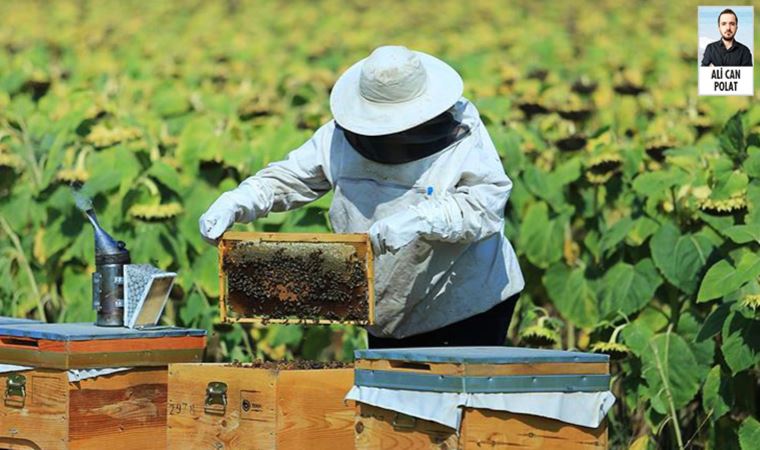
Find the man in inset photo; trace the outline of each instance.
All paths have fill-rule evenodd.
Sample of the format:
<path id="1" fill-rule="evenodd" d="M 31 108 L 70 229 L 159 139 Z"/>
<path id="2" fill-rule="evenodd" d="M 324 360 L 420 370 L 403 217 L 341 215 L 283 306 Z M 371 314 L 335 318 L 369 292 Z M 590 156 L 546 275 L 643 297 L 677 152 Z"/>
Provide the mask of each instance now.
<path id="1" fill-rule="evenodd" d="M 718 21 L 718 29 L 721 36 L 721 39 L 708 45 L 705 50 L 701 65 L 704 66 L 753 66 L 753 61 L 752 56 L 748 47 L 735 40 L 738 27 L 738 18 L 732 9 L 725 9 L 719 14 Z"/>

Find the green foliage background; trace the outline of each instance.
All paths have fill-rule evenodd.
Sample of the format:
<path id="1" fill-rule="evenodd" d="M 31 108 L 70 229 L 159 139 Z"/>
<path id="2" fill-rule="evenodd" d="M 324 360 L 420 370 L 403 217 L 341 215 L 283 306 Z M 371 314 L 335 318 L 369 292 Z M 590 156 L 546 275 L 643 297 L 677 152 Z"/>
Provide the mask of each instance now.
<path id="1" fill-rule="evenodd" d="M 317 2 L 81 1 L 5 1 L 0 8 L 0 314 L 56 321 L 91 321 L 90 273 L 94 270 L 92 232 L 73 203 L 67 183 L 84 183 L 104 227 L 128 244 L 134 262 L 149 262 L 180 274 L 164 322 L 207 329 L 212 333 L 206 360 L 269 358 L 351 359 L 353 349 L 365 345 L 364 330 L 352 327 L 231 327 L 218 324 L 216 254 L 197 234 L 197 219 L 217 195 L 303 142 L 329 116 L 329 90 L 338 74 L 380 44 L 398 43 L 442 57 L 464 75 L 467 96 L 478 105 L 515 186 L 507 211 L 507 233 L 517 249 L 528 283 L 508 336 L 514 343 L 607 352 L 621 359 L 613 363 L 613 389 L 619 400 L 610 415 L 613 448 L 753 448 L 760 436 L 757 418 L 760 324 L 756 310 L 760 302 L 760 108 L 754 98 L 697 98 L 696 2 L 533 2 L 384 2 L 329 0 Z M 272 215 L 242 228 L 272 231 L 325 231 L 330 196 L 296 212 Z"/>

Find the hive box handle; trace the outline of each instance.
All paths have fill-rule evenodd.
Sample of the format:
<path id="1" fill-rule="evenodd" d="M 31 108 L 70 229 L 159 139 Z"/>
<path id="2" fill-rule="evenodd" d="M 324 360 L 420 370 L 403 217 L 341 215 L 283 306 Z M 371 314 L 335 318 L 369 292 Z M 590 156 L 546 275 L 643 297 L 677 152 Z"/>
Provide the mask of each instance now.
<path id="1" fill-rule="evenodd" d="M 26 389 L 26 377 L 21 374 L 10 374 L 6 381 L 5 397 L 4 402 L 6 406 L 23 408 L 25 403 Z"/>
<path id="2" fill-rule="evenodd" d="M 39 341 L 34 339 L 30 339 L 18 337 L 2 337 L 0 340 L 0 347 L 12 347 L 35 348 L 39 348 Z"/>
<path id="3" fill-rule="evenodd" d="M 212 381 L 207 386 L 205 399 L 204 410 L 207 414 L 224 415 L 226 411 L 227 399 L 227 384 L 222 382 Z"/>
<path id="4" fill-rule="evenodd" d="M 389 364 L 391 368 L 402 369 L 411 369 L 421 371 L 430 371 L 431 369 L 430 364 L 406 361 L 390 360 Z"/>

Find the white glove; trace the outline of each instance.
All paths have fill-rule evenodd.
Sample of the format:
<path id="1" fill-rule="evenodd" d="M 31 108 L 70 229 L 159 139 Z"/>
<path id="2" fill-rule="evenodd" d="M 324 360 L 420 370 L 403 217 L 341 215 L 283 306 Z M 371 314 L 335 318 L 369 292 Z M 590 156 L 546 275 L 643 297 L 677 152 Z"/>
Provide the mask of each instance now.
<path id="1" fill-rule="evenodd" d="M 236 220 L 239 210 L 238 205 L 231 192 L 225 192 L 217 199 L 199 219 L 199 223 L 200 233 L 204 240 L 210 244 L 216 246 L 219 239 L 225 231 L 233 225 Z"/>
<path id="2" fill-rule="evenodd" d="M 267 215 L 272 206 L 272 195 L 266 185 L 258 183 L 254 177 L 249 177 L 236 188 L 222 194 L 199 219 L 200 233 L 205 241 L 216 246 L 222 234 L 236 222 L 246 223 Z"/>
<path id="3" fill-rule="evenodd" d="M 419 215 L 418 211 L 415 208 L 411 207 L 403 211 L 375 222 L 370 228 L 369 234 L 375 254 L 378 255 L 388 252 L 395 254 L 403 247 L 409 244 L 422 235 L 429 232 L 430 227 L 427 221 Z"/>

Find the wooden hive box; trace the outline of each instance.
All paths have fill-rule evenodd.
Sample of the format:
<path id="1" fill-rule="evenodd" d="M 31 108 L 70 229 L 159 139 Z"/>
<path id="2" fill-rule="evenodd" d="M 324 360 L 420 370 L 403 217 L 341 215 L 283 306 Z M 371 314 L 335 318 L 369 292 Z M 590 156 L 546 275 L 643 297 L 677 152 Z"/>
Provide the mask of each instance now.
<path id="1" fill-rule="evenodd" d="M 205 346 L 206 330 L 171 327 L 160 327 L 141 329 L 133 329 L 121 327 L 102 327 L 89 323 L 57 323 L 16 322 L 7 324 L 0 324 L 0 363 L 59 369 L 70 369 L 145 366 L 164 366 L 172 362 L 190 362 L 201 361 Z"/>
<path id="2" fill-rule="evenodd" d="M 168 448 L 177 450 L 210 449 L 220 450 L 239 449 L 322 449 L 337 450 L 354 447 L 354 409 L 343 401 L 353 384 L 353 372 L 351 368 L 301 370 L 297 369 L 270 369 L 239 365 L 211 364 L 171 364 L 169 371 L 168 417 Z"/>
<path id="3" fill-rule="evenodd" d="M 148 330 L 139 330 L 116 327 L 98 327 L 90 323 L 53 324 L 3 319 L 0 324 L 0 364 L 12 365 L 0 368 L 0 386 L 3 396 L 0 406 L 0 449 L 26 450 L 39 449 L 51 450 L 66 449 L 164 449 L 166 442 L 167 365 L 171 362 L 188 362 L 200 360 L 205 346 L 205 330 L 160 327 Z M 104 372 L 103 367 L 134 367 L 127 370 L 110 369 Z"/>
<path id="4" fill-rule="evenodd" d="M 25 450 L 75 450 L 165 449 L 167 374 L 166 366 L 134 369 L 74 382 L 69 381 L 68 371 L 53 369 L 36 369 L 0 374 L 0 384 L 3 390 L 3 400 L 0 406 L 0 449 Z"/>
<path id="5" fill-rule="evenodd" d="M 580 392 L 606 394 L 609 384 L 609 364 L 607 355 L 501 347 L 437 348 L 362 350 L 356 351 L 355 382 L 357 386 L 431 393 L 451 392 L 472 394 L 493 393 Z M 608 443 L 606 419 L 595 429 L 535 415 L 519 414 L 491 409 L 464 407 L 459 431 L 436 422 L 421 419 L 363 402 L 356 401 L 356 449 L 400 448 L 473 449 L 539 449 L 592 450 L 607 449 Z"/>
<path id="6" fill-rule="evenodd" d="M 372 247 L 367 234 L 295 233 L 226 232 L 219 243 L 220 313 L 223 322 L 328 324 L 335 323 L 372 324 L 374 320 L 374 288 Z"/>

